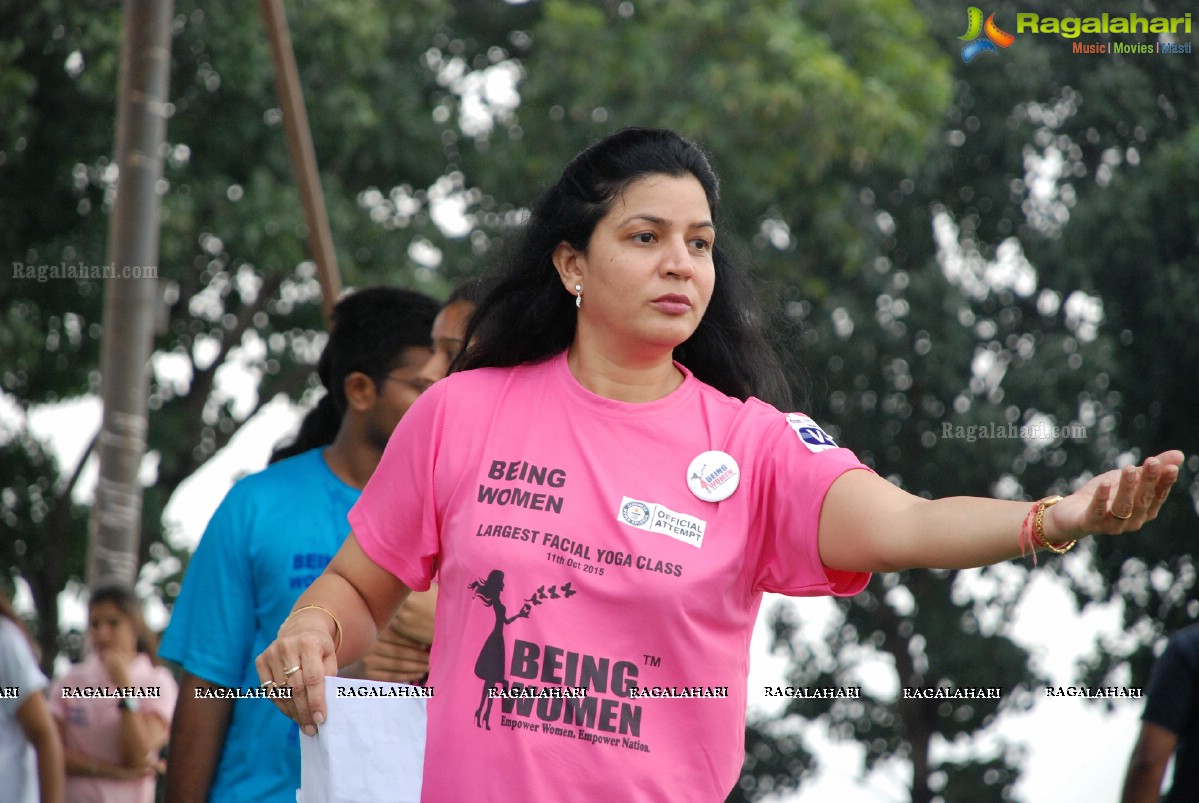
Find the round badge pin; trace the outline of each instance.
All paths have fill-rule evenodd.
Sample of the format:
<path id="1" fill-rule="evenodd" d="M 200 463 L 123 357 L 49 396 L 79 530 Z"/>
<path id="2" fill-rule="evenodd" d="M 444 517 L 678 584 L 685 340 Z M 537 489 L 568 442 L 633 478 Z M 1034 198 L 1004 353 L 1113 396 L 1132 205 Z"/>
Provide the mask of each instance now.
<path id="1" fill-rule="evenodd" d="M 704 501 L 717 502 L 727 499 L 737 489 L 740 479 L 739 467 L 734 459 L 727 453 L 720 451 L 708 451 L 700 454 L 691 461 L 687 471 L 687 479 L 688 487 L 696 497 Z"/>

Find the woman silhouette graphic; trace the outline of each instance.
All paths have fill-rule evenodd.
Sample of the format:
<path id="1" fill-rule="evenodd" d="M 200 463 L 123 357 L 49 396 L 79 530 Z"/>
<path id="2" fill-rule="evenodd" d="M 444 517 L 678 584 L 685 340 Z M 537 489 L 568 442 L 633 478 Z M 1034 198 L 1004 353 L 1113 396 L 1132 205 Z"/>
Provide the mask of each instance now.
<path id="1" fill-rule="evenodd" d="M 475 665 L 475 675 L 483 681 L 480 703 L 475 713 L 476 726 L 490 730 L 489 719 L 493 699 L 488 693 L 498 683 L 505 693 L 508 689 L 505 670 L 506 658 L 506 648 L 504 636 L 504 627 L 519 618 L 528 618 L 532 606 L 526 602 L 517 614 L 510 618 L 505 618 L 506 609 L 500 598 L 504 585 L 504 573 L 499 570 L 492 570 L 485 581 L 478 580 L 469 584 L 474 595 L 495 612 L 495 625 L 483 646 Z"/>

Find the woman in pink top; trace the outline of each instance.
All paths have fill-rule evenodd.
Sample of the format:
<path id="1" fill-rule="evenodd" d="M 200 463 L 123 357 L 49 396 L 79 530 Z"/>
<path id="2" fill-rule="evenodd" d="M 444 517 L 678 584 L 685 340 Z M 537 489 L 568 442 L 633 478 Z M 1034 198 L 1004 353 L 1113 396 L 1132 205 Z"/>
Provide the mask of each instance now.
<path id="1" fill-rule="evenodd" d="M 1094 478 L 1068 496 L 1021 502 L 973 498 L 921 499 L 876 476 L 804 414 L 787 412 L 786 384 L 751 304 L 745 274 L 719 246 L 717 179 L 701 149 L 669 130 L 625 129 L 581 152 L 533 210 L 522 244 L 472 320 L 463 370 L 429 388 L 405 416 L 349 520 L 353 532 L 325 572 L 304 594 L 256 666 L 265 686 L 288 684 L 294 697 L 275 702 L 310 735 L 325 720 L 323 678 L 363 653 L 403 596 L 439 580 L 423 792 L 424 801 L 723 801 L 737 779 L 743 756 L 749 639 L 763 592 L 846 595 L 860 592 L 873 572 L 918 567 L 963 568 L 996 563 L 1038 548 L 1061 552 L 1090 533 L 1129 533 L 1155 517 L 1177 475 L 1182 455 L 1175 450 Z M 536 613 L 503 629 L 498 593 L 489 593 L 491 612 L 475 602 L 481 578 L 502 575 L 510 606 L 519 597 Z M 483 728 L 477 686 L 504 689 L 497 728 Z"/>
<path id="2" fill-rule="evenodd" d="M 156 779 L 164 767 L 159 755 L 166 741 L 177 695 L 177 685 L 168 670 L 153 663 L 150 636 L 144 624 L 140 603 L 132 591 L 121 587 L 105 587 L 92 592 L 88 612 L 88 657 L 54 682 L 50 702 L 65 748 L 67 776 L 67 800 L 77 803 L 151 803 L 155 798 Z"/>

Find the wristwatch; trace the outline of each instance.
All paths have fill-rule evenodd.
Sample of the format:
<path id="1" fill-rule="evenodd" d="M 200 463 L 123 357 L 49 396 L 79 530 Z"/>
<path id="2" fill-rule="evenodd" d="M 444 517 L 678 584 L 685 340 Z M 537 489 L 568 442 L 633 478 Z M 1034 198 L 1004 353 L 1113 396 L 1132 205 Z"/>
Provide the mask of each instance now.
<path id="1" fill-rule="evenodd" d="M 118 708 L 133 713 L 139 712 L 140 707 L 140 701 L 134 698 L 124 697 L 118 700 Z"/>

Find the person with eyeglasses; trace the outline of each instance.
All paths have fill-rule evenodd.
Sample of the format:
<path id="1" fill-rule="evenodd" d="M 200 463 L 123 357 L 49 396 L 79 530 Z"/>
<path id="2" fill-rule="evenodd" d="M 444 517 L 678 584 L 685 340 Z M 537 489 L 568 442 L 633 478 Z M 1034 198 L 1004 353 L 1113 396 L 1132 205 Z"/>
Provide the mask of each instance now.
<path id="1" fill-rule="evenodd" d="M 370 680 L 403 683 L 423 683 L 427 676 L 434 631 L 435 609 L 438 591 L 436 582 L 427 591 L 411 593 L 400 606 L 388 625 L 382 628 L 361 662 L 361 676 Z M 476 277 L 464 281 L 456 286 L 442 306 L 434 321 L 431 334 L 433 352 L 418 375 L 418 381 L 426 388 L 446 377 L 466 347 L 466 332 L 469 318 L 495 281 L 488 278 Z"/>
<path id="2" fill-rule="evenodd" d="M 167 772 L 167 799 L 174 801 L 293 801 L 300 782 L 300 753 L 297 728 L 267 700 L 235 696 L 259 687 L 253 659 L 273 638 L 297 598 L 337 552 L 348 533 L 347 515 L 373 472 L 394 429 L 428 383 L 420 377 L 432 356 L 430 331 L 439 308 L 436 301 L 422 294 L 397 288 L 372 287 L 349 294 L 336 304 L 332 331 L 317 368 L 327 393 L 312 421 L 333 416 L 338 423 L 333 441 L 307 448 L 235 483 L 212 517 L 190 562 L 159 653 L 182 668 L 179 699 L 172 725 L 172 753 Z M 296 441 L 303 445 L 319 427 L 307 420 Z"/>

